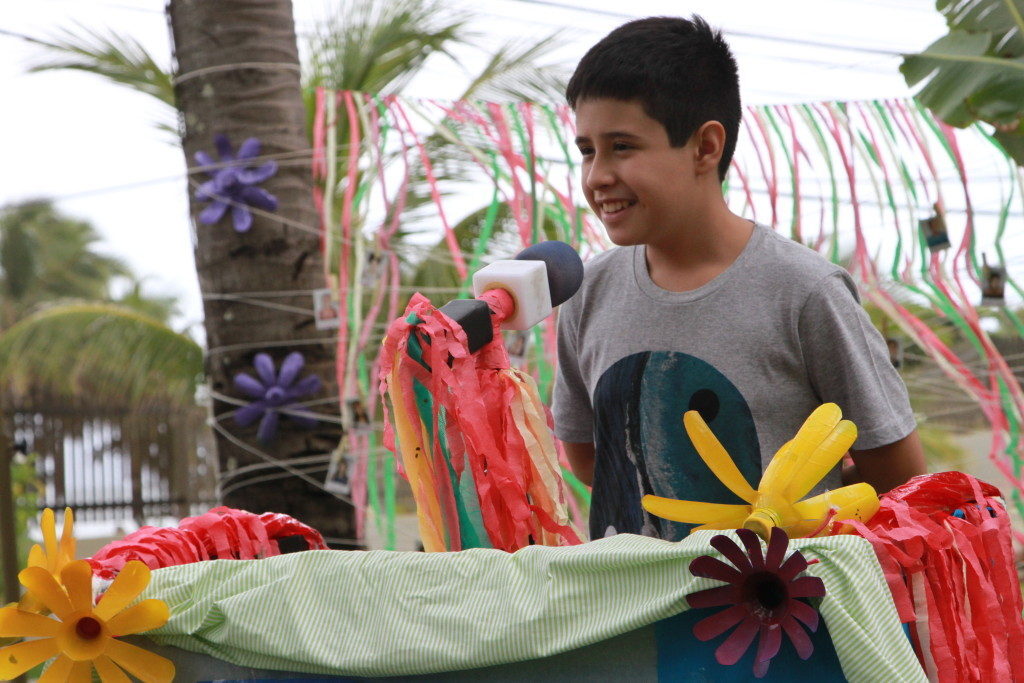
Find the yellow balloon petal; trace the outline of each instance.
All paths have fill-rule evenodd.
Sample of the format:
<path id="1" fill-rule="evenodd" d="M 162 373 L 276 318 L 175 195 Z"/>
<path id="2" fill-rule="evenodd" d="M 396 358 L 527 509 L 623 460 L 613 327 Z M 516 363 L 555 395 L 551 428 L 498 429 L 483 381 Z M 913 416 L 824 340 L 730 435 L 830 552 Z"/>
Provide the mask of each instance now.
<path id="1" fill-rule="evenodd" d="M 92 672 L 92 661 L 81 661 L 75 662 L 67 679 L 68 683 L 92 683 L 93 679 Z"/>
<path id="2" fill-rule="evenodd" d="M 156 599 L 147 599 L 125 610 L 111 618 L 107 623 L 111 635 L 115 637 L 148 631 L 164 625 L 168 620 L 170 615 L 168 607 L 164 601 Z"/>
<path id="3" fill-rule="evenodd" d="M 173 681 L 175 669 L 173 664 L 170 660 L 128 643 L 114 639 L 108 645 L 107 654 L 113 661 L 128 672 L 146 683 L 169 683 Z"/>
<path id="4" fill-rule="evenodd" d="M 64 513 L 63 527 L 62 536 L 60 542 L 60 551 L 62 562 L 69 562 L 74 561 L 76 553 L 76 540 L 73 533 L 74 516 L 71 507 L 66 507 Z"/>
<path id="5" fill-rule="evenodd" d="M 857 428 L 851 421 L 844 420 L 839 422 L 814 451 L 805 455 L 798 470 L 787 484 L 784 494 L 791 501 L 798 501 L 804 496 L 833 469 L 857 438 Z"/>
<path id="6" fill-rule="evenodd" d="M 54 565 L 57 555 L 57 544 L 55 524 L 55 515 L 52 509 L 47 508 L 43 511 L 40 522 L 40 525 L 44 541 L 44 548 L 48 563 L 47 567 L 50 572 L 54 572 L 58 569 Z"/>
<path id="7" fill-rule="evenodd" d="M 74 611 L 85 611 L 91 609 L 93 605 L 92 586 L 92 572 L 90 563 L 85 559 L 68 563 L 61 572 L 61 578 L 70 600 Z"/>
<path id="8" fill-rule="evenodd" d="M 133 560 L 126 563 L 120 573 L 116 576 L 108 590 L 103 595 L 96 606 L 94 611 L 97 616 L 106 621 L 122 610 L 136 598 L 147 586 L 150 580 L 150 570 L 145 564 L 139 561 Z"/>
<path id="9" fill-rule="evenodd" d="M 684 427 L 699 455 L 720 481 L 736 495 L 742 499 L 750 503 L 754 501 L 756 493 L 739 470 L 730 456 L 703 419 L 698 411 L 686 411 L 683 417 Z"/>
<path id="10" fill-rule="evenodd" d="M 0 637 L 23 637 L 28 638 L 55 637 L 60 630 L 62 624 L 55 620 L 35 613 L 21 611 L 16 606 L 0 609 Z"/>
<path id="11" fill-rule="evenodd" d="M 71 603 L 64 591 L 53 576 L 47 570 L 40 567 L 29 567 L 19 572 L 19 580 L 32 595 L 39 600 L 52 612 L 63 620 L 74 611 Z"/>
<path id="12" fill-rule="evenodd" d="M 866 522 L 878 511 L 880 504 L 876 491 L 869 484 L 861 482 L 835 489 L 795 504 L 793 508 L 799 520 L 786 530 L 791 538 L 804 537 L 818 530 L 826 518 L 831 508 L 836 508 L 835 520 L 854 519 Z M 849 529 L 848 525 L 838 533 L 847 533 Z"/>
<path id="13" fill-rule="evenodd" d="M 53 638 L 46 638 L 37 640 L 26 641 L 0 649 L 0 679 L 7 680 L 17 677 L 41 663 L 54 656 L 58 653 L 57 641 Z"/>
<path id="14" fill-rule="evenodd" d="M 28 592 L 25 592 L 17 604 L 18 609 L 22 611 L 28 612 L 43 613 L 44 611 L 48 611 L 43 603 Z"/>
<path id="15" fill-rule="evenodd" d="M 649 495 L 645 495 L 641 501 L 643 508 L 652 514 L 672 521 L 695 524 L 722 523 L 738 520 L 736 526 L 724 528 L 737 528 L 752 508 L 748 505 L 735 504 L 737 505 L 678 500 Z"/>
<path id="16" fill-rule="evenodd" d="M 30 550 L 28 560 L 28 566 L 37 566 L 45 568 L 49 568 L 46 565 L 47 561 L 45 553 L 41 546 L 38 544 L 34 544 Z"/>
<path id="17" fill-rule="evenodd" d="M 94 660 L 95 667 L 100 676 L 102 683 L 131 683 L 129 677 L 110 659 L 106 656 L 102 656 Z"/>
<path id="18" fill-rule="evenodd" d="M 39 679 L 38 683 L 65 683 L 72 680 L 73 672 L 77 665 L 83 664 L 80 662 L 76 662 L 65 656 L 62 656 L 55 660 L 53 664 L 49 666 Z"/>
<path id="19" fill-rule="evenodd" d="M 61 656 L 43 674 L 37 683 L 92 683 L 92 664 L 88 661 L 76 662 L 66 657 Z"/>
<path id="20" fill-rule="evenodd" d="M 801 475 L 804 459 L 814 452 L 832 432 L 842 419 L 842 412 L 835 403 L 826 403 L 816 408 L 805 421 L 792 441 L 777 452 L 763 474 L 759 486 L 759 492 L 771 491 L 783 496 L 791 487 L 791 483 Z M 789 502 L 795 502 L 798 498 L 788 498 Z"/>
<path id="21" fill-rule="evenodd" d="M 738 523 L 734 520 L 730 520 L 717 523 L 710 523 L 694 527 L 690 532 L 691 534 L 698 531 L 709 530 L 728 530 L 741 528 L 742 520 Z"/>

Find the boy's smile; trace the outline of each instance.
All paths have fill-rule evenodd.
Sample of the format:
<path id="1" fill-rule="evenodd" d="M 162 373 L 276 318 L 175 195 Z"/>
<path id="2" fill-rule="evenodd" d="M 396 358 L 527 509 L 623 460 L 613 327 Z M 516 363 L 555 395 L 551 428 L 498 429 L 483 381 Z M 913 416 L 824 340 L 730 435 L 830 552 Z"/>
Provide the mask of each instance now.
<path id="1" fill-rule="evenodd" d="M 590 206 L 606 227 L 610 238 L 617 245 L 649 244 L 676 237 L 687 223 L 687 209 L 692 209 L 698 181 L 694 160 L 693 142 L 681 147 L 671 147 L 665 127 L 646 114 L 640 102 L 591 97 L 579 102 L 576 109 L 577 134 L 576 143 L 582 155 L 582 188 Z"/>

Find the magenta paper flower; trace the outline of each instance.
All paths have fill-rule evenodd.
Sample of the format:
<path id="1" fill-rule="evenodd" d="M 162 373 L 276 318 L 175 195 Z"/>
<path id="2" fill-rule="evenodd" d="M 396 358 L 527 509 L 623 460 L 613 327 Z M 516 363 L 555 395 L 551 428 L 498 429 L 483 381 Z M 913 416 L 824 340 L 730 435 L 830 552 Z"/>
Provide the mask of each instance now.
<path id="1" fill-rule="evenodd" d="M 691 608 L 729 606 L 695 624 L 693 634 L 703 642 L 718 637 L 732 627 L 738 626 L 716 650 L 716 659 L 720 664 L 731 665 L 739 661 L 756 637 L 758 641 L 753 670 L 755 677 L 760 678 L 767 673 L 770 661 L 779 651 L 783 634 L 788 636 L 801 659 L 809 658 L 814 648 L 801 623 L 813 632 L 818 628 L 819 616 L 817 610 L 797 598 L 820 597 L 826 593 L 823 581 L 819 577 L 799 576 L 810 563 L 796 550 L 787 559 L 788 537 L 782 529 L 773 526 L 766 553 L 763 557 L 758 536 L 749 529 L 737 529 L 736 533 L 746 548 L 746 552 L 726 535 L 715 535 L 710 542 L 733 566 L 707 555 L 694 559 L 689 566 L 692 575 L 724 581 L 726 585 L 687 594 L 687 602 Z"/>
<path id="2" fill-rule="evenodd" d="M 253 364 L 259 379 L 244 373 L 237 373 L 234 378 L 235 388 L 257 400 L 240 408 L 234 415 L 235 421 L 239 426 L 247 426 L 259 419 L 260 423 L 257 432 L 258 440 L 265 443 L 271 441 L 276 434 L 281 409 L 288 410 L 286 416 L 303 427 L 310 428 L 317 424 L 317 419 L 307 411 L 291 407 L 301 398 L 317 392 L 321 389 L 320 379 L 315 375 L 308 375 L 299 381 L 298 376 L 304 366 L 304 356 L 299 352 L 292 352 L 284 359 L 278 374 L 271 356 L 265 353 L 256 354 Z"/>
<path id="3" fill-rule="evenodd" d="M 198 221 L 208 225 L 216 224 L 231 209 L 233 227 L 238 233 L 247 232 L 251 227 L 253 220 L 250 206 L 270 212 L 276 210 L 278 203 L 276 197 L 257 185 L 272 177 L 278 170 L 276 161 L 268 161 L 252 169 L 253 161 L 260 155 L 261 143 L 257 138 L 249 138 L 243 141 L 236 154 L 228 137 L 222 134 L 217 134 L 214 142 L 220 158 L 217 162 L 206 151 L 198 151 L 194 157 L 203 167 L 222 166 L 218 168 L 209 168 L 206 172 L 211 179 L 201 185 L 196 191 L 196 200 L 212 202 L 199 214 Z"/>

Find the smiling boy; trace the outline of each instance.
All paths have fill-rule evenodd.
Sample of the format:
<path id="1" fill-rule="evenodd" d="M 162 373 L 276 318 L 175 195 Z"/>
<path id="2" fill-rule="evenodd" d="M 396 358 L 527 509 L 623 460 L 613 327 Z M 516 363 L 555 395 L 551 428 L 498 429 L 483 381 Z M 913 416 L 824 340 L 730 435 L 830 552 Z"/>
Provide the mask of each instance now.
<path id="1" fill-rule="evenodd" d="M 691 527 L 651 517 L 639 506 L 642 495 L 726 503 L 741 503 L 709 472 L 686 436 L 681 419 L 684 411 L 697 409 L 755 488 L 764 466 L 819 404 L 834 401 L 859 428 L 851 469 L 831 473 L 816 491 L 865 480 L 881 493 L 926 470 L 905 387 L 889 361 L 885 343 L 865 314 L 849 273 L 809 249 L 729 211 L 721 187 L 733 155 L 741 114 L 736 64 L 723 37 L 696 15 L 692 20 L 661 17 L 630 22 L 609 33 L 582 58 L 567 88 L 567 101 L 575 111 L 584 195 L 617 247 L 589 261 L 582 290 L 562 307 L 559 317 L 559 367 L 554 396 L 555 430 L 579 479 L 593 486 L 590 526 L 591 538 L 629 531 L 679 541 Z"/>

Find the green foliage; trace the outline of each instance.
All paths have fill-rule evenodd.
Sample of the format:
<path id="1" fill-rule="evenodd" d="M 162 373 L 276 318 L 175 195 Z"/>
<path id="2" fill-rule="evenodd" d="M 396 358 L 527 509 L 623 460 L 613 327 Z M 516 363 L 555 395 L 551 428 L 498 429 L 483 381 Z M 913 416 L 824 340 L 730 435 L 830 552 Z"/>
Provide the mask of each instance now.
<path id="1" fill-rule="evenodd" d="M 992 124 L 996 129 L 995 137 L 1019 165 L 1024 165 L 1024 131 L 1020 124 L 1024 110 L 1024 0 L 937 0 L 936 7 L 945 17 L 950 32 L 918 54 L 905 55 L 901 70 L 909 86 L 926 83 L 915 97 L 939 118 L 953 126 L 965 127 L 979 120 Z"/>
<path id="2" fill-rule="evenodd" d="M 40 493 L 40 482 L 37 476 L 35 467 L 36 455 L 32 454 L 26 455 L 16 454 L 12 464 L 12 492 L 15 504 L 16 528 L 18 532 L 18 548 L 19 566 L 25 566 L 31 544 L 27 531 L 29 522 L 37 517 L 39 513 L 37 505 Z"/>
<path id="3" fill-rule="evenodd" d="M 41 304 L 66 298 L 107 300 L 110 280 L 118 276 L 129 276 L 130 270 L 120 259 L 97 253 L 95 249 L 100 237 L 91 224 L 62 215 L 47 198 L 10 205 L 0 209 L 0 290 L 5 294 L 0 312 L 0 332 Z"/>
<path id="4" fill-rule="evenodd" d="M 0 389 L 13 396 L 41 393 L 52 398 L 120 406 L 133 406 L 152 401 L 167 405 L 190 405 L 194 400 L 195 387 L 203 369 L 201 348 L 191 339 L 168 328 L 159 321 L 121 306 L 98 303 L 77 303 L 50 307 L 24 319 L 0 335 Z"/>
<path id="5" fill-rule="evenodd" d="M 955 470 L 960 471 L 965 469 L 967 465 L 967 452 L 955 440 L 949 428 L 934 424 L 926 420 L 918 424 L 918 432 L 929 470 L 933 472 Z"/>
<path id="6" fill-rule="evenodd" d="M 157 296 L 143 293 L 143 287 L 144 281 L 134 276 L 129 277 L 130 284 L 128 289 L 112 302 L 118 305 L 127 308 L 159 321 L 165 325 L 169 324 L 172 317 L 179 313 L 177 298 L 172 296 Z"/>
<path id="7" fill-rule="evenodd" d="M 15 507 L 15 534 L 17 541 L 17 566 L 21 568 L 27 565 L 28 554 L 31 544 L 27 531 L 29 522 L 37 517 L 38 513 L 37 505 L 40 491 L 40 483 L 35 470 L 35 454 L 26 455 L 16 454 L 11 465 L 12 491 Z M 4 577 L 0 574 L 0 595 L 4 589 Z"/>
<path id="8" fill-rule="evenodd" d="M 309 73 L 306 79 L 308 88 L 323 87 L 336 90 L 353 90 L 387 95 L 400 92 L 420 71 L 428 58 L 437 53 L 450 55 L 450 46 L 465 40 L 465 15 L 445 13 L 440 2 L 433 0 L 398 0 L 382 3 L 365 0 L 349 0 L 341 4 L 337 13 L 320 26 L 311 41 Z"/>
<path id="9" fill-rule="evenodd" d="M 27 39 L 45 49 L 53 56 L 39 61 L 30 68 L 31 72 L 71 69 L 93 74 L 152 96 L 169 106 L 168 115 L 172 111 L 175 104 L 173 78 L 170 71 L 162 67 L 154 57 L 135 39 L 109 30 L 105 33 L 77 25 L 73 28 L 62 28 L 57 35 L 49 40 L 31 38 Z M 175 144 L 179 141 L 178 133 L 172 117 L 168 116 L 166 120 L 157 124 L 159 128 L 172 134 Z"/>

